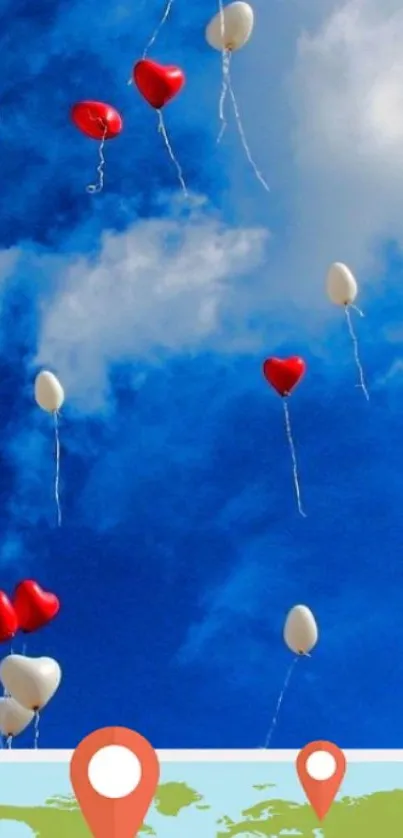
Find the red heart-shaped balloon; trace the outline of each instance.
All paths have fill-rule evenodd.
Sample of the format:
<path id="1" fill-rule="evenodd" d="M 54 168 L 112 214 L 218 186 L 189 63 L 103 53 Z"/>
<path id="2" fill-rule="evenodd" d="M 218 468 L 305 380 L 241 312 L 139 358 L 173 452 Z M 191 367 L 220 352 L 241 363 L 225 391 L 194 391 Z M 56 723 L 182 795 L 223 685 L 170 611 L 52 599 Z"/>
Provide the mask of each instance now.
<path id="1" fill-rule="evenodd" d="M 19 627 L 17 614 L 11 602 L 6 594 L 2 591 L 0 591 L 0 642 L 11 640 L 17 632 Z"/>
<path id="2" fill-rule="evenodd" d="M 52 593 L 46 592 L 40 587 L 38 583 L 32 580 L 25 580 L 16 587 L 13 598 L 14 607 L 17 615 L 19 626 L 23 632 L 28 633 L 38 630 L 50 622 L 57 614 L 60 608 L 60 602 L 56 595 Z"/>
<path id="3" fill-rule="evenodd" d="M 304 375 L 307 366 L 301 357 L 291 357 L 287 359 L 270 358 L 265 361 L 263 365 L 263 372 L 266 379 L 275 390 L 283 397 L 289 395 Z"/>
<path id="4" fill-rule="evenodd" d="M 89 137 L 98 140 L 108 140 L 116 137 L 121 133 L 123 126 L 122 118 L 116 109 L 105 103 L 94 101 L 83 101 L 74 105 L 71 110 L 71 118 L 76 127 Z"/>
<path id="5" fill-rule="evenodd" d="M 185 76 L 183 72 L 179 67 L 173 66 L 164 66 L 148 59 L 142 59 L 136 63 L 133 69 L 133 80 L 141 94 L 149 104 L 157 110 L 161 108 L 177 95 L 185 83 Z"/>

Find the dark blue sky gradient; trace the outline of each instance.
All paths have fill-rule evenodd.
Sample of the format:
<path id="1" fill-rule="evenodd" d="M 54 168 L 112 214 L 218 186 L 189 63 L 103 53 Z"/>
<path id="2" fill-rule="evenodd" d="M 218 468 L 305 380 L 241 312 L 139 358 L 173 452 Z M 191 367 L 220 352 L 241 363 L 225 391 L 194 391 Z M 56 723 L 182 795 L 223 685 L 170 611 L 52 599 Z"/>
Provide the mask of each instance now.
<path id="1" fill-rule="evenodd" d="M 27 575 L 59 594 L 63 609 L 54 624 L 28 639 L 27 654 L 55 656 L 63 668 L 63 685 L 42 715 L 40 747 L 72 747 L 95 727 L 120 723 L 139 730 L 158 747 L 259 747 L 263 744 L 291 656 L 281 640 L 284 617 L 292 604 L 307 603 L 317 616 L 321 639 L 311 659 L 300 662 L 284 702 L 272 747 L 299 747 L 316 738 L 330 739 L 345 747 L 403 747 L 401 712 L 403 670 L 401 474 L 402 470 L 401 371 L 387 378 L 401 350 L 402 262 L 392 243 L 384 243 L 388 270 L 380 286 L 367 288 L 362 302 L 367 318 L 355 320 L 372 397 L 369 406 L 356 386 L 356 373 L 342 312 L 321 327 L 278 305 L 278 288 L 244 308 L 245 325 L 261 334 L 254 350 L 224 350 L 217 341 L 158 354 L 158 363 L 142 355 L 112 359 L 108 371 L 112 391 L 106 410 L 86 413 L 66 406 L 61 422 L 63 527 L 55 528 L 51 421 L 37 410 L 32 398 L 33 368 L 40 341 L 42 303 L 54 294 L 57 284 L 53 259 L 98 252 L 101 233 L 125 231 L 140 218 L 167 217 L 176 179 L 156 129 L 156 117 L 126 80 L 159 18 L 161 3 L 112 4 L 102 0 L 3 4 L 0 111 L 1 251 L 17 247 L 20 260 L 1 285 L 0 456 L 1 589 L 10 590 Z M 165 112 L 169 135 L 193 192 L 209 195 L 211 211 L 227 222 L 274 226 L 274 253 L 289 239 L 286 198 L 261 194 L 234 139 L 216 151 L 219 57 L 204 47 L 203 26 L 216 9 L 215 0 L 198 5 L 177 2 L 152 54 L 155 59 L 184 66 L 188 80 L 183 93 Z M 261 377 L 264 356 L 301 354 L 308 363 L 308 375 L 289 403 L 307 519 L 297 516 L 281 403 Z M 85 194 L 97 166 L 97 145 L 76 132 L 69 119 L 70 105 L 87 98 L 107 101 L 121 111 L 126 127 L 120 139 L 107 144 L 105 192 L 95 198 Z M 29 729 L 14 746 L 31 747 L 32 733 Z M 253 271 L 243 291 L 255 288 Z"/>

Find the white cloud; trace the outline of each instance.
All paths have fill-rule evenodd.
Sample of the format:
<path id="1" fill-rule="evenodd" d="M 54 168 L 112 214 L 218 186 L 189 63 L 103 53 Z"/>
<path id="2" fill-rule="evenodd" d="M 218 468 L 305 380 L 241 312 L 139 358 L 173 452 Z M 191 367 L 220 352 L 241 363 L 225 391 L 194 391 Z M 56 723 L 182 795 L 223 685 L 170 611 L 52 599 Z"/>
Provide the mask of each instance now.
<path id="1" fill-rule="evenodd" d="M 297 152 L 301 163 L 332 170 L 334 164 L 353 171 L 371 166 L 372 175 L 378 175 L 373 169 L 374 162 L 378 164 L 383 172 L 391 170 L 391 160 L 384 155 L 389 149 L 402 161 L 403 118 L 402 114 L 403 96 L 403 59 L 401 55 L 401 38 L 403 31 L 403 9 L 392 9 L 383 3 L 374 5 L 366 0 L 353 0 L 341 8 L 335 10 L 313 35 L 303 34 L 299 40 L 295 81 L 298 94 L 299 123 Z"/>
<path id="2" fill-rule="evenodd" d="M 97 258 L 77 257 L 64 268 L 54 296 L 43 305 L 37 363 L 55 370 L 65 385 L 71 400 L 95 408 L 100 406 L 107 395 L 109 366 L 115 362 L 129 360 L 134 362 L 157 357 L 161 353 L 195 348 L 219 329 L 225 300 L 233 294 L 237 278 L 248 274 L 262 260 L 267 234 L 263 229 L 232 229 L 199 212 L 191 221 L 153 220 L 137 222 L 125 233 L 105 233 Z"/>
<path id="3" fill-rule="evenodd" d="M 63 265 L 51 256 L 58 286 L 51 300 L 43 304 L 37 363 L 53 368 L 64 382 L 70 401 L 88 409 L 102 406 L 107 396 L 109 371 L 112 363 L 127 360 L 133 363 L 159 358 L 162 353 L 197 349 L 222 337 L 221 349 L 230 347 L 235 333 L 237 347 L 247 347 L 254 316 L 281 301 L 290 322 L 300 316 L 300 305 L 306 304 L 313 316 L 304 319 L 305 331 L 322 329 L 324 343 L 328 334 L 325 312 L 336 315 L 324 294 L 324 278 L 329 261 L 348 261 L 361 279 L 374 272 L 373 247 L 387 238 L 403 239 L 403 62 L 400 45 L 403 37 L 403 12 L 396 0 L 352 0 L 336 8 L 331 1 L 310 3 L 309 19 L 303 2 L 285 10 L 281 4 L 269 8 L 262 0 L 257 0 L 257 24 L 253 42 L 234 62 L 235 83 L 252 149 L 259 131 L 260 151 L 269 144 L 271 163 L 261 169 L 270 172 L 284 153 L 279 138 L 283 138 L 288 167 L 281 169 L 283 181 L 274 188 L 287 194 L 289 218 L 286 241 L 279 235 L 263 278 L 255 270 L 261 261 L 267 233 L 258 226 L 234 228 L 223 226 L 201 206 L 192 220 L 149 220 L 136 223 L 123 234 L 105 233 L 97 258 L 77 257 Z M 267 20 L 279 19 L 279 34 L 288 34 L 286 63 L 279 51 L 267 51 Z M 255 77 L 272 79 L 274 73 L 279 80 L 277 92 L 268 84 L 266 105 L 247 94 Z M 245 184 L 254 180 L 241 149 L 236 169 L 245 172 Z M 275 191 L 269 196 L 257 189 L 266 205 L 277 200 Z M 305 19 L 311 30 L 301 35 L 301 26 Z M 244 223 L 244 202 L 239 202 L 240 216 Z M 273 346 L 279 336 L 269 333 Z M 272 330 L 280 320 L 276 313 Z"/>
<path id="4" fill-rule="evenodd" d="M 239 208 L 246 218 L 271 214 L 274 240 L 267 275 L 271 303 L 283 299 L 303 310 L 308 330 L 332 312 L 323 289 L 327 265 L 336 259 L 350 263 L 360 283 L 378 279 L 383 269 L 380 250 L 388 239 L 403 242 L 403 63 L 401 47 L 403 36 L 403 10 L 398 0 L 295 0 L 291 3 L 271 3 L 255 0 L 256 24 L 251 42 L 234 59 L 233 80 L 245 128 L 255 158 L 273 190 L 267 197 L 254 180 L 232 123 L 227 133 L 227 146 L 233 149 L 234 190 L 249 188 L 252 197 Z"/>
<path id="5" fill-rule="evenodd" d="M 387 239 L 403 242 L 403 59 L 401 49 L 403 34 L 403 9 L 394 1 L 351 0 L 342 7 L 335 8 L 313 33 L 299 37 L 296 61 L 289 88 L 292 93 L 295 114 L 294 149 L 297 173 L 295 188 L 295 213 L 299 220 L 296 251 L 303 254 L 303 267 L 314 271 L 335 259 L 350 262 L 356 270 L 376 269 L 373 263 L 374 249 Z"/>

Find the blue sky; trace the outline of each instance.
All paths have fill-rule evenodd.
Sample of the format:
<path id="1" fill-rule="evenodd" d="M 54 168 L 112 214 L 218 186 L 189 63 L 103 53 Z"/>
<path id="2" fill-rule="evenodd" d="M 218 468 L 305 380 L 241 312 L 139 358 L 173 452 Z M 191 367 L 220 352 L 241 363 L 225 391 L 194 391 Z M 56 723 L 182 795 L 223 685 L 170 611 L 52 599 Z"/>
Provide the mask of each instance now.
<path id="1" fill-rule="evenodd" d="M 312 607 L 320 627 L 320 642 L 313 656 L 296 670 L 271 745 L 296 748 L 315 738 L 328 738 L 345 747 L 402 747 L 401 492 L 402 283 L 403 123 L 401 116 L 403 14 L 397 2 L 255 1 L 255 31 L 249 45 L 233 58 L 233 82 L 252 151 L 272 190 L 266 194 L 248 166 L 232 119 L 221 147 L 217 148 L 220 57 L 204 43 L 204 26 L 217 9 L 215 0 L 197 6 L 174 0 L 172 13 L 151 54 L 158 61 L 182 65 L 188 78 L 184 92 L 164 111 L 168 131 L 194 201 L 184 205 L 152 111 L 126 81 L 163 11 L 163 3 L 53 2 L 6 4 L 1 37 L 2 87 L 0 101 L 2 215 L 0 251 L 1 587 L 8 589 L 28 575 L 59 594 L 63 608 L 55 624 L 29 639 L 28 653 L 54 655 L 65 672 L 61 689 L 42 716 L 41 746 L 70 748 L 95 727 L 122 723 L 143 732 L 158 747 L 257 747 L 263 744 L 289 662 L 281 631 L 287 610 L 299 601 Z M 297 516 L 280 400 L 265 386 L 260 367 L 265 356 L 303 355 L 309 371 L 290 404 L 307 520 Z M 126 126 L 120 138 L 107 144 L 105 191 L 97 197 L 85 193 L 97 165 L 97 144 L 76 132 L 69 120 L 70 105 L 87 98 L 106 101 L 121 111 Z M 329 306 L 324 290 L 325 270 L 335 260 L 347 262 L 357 275 L 365 319 L 354 318 L 371 398 L 369 406 L 356 386 L 356 372 L 343 313 Z M 54 526 L 52 424 L 33 402 L 33 379 L 41 366 L 54 370 L 67 390 L 61 424 L 63 527 Z M 30 730 L 19 739 L 22 746 L 31 744 Z"/>

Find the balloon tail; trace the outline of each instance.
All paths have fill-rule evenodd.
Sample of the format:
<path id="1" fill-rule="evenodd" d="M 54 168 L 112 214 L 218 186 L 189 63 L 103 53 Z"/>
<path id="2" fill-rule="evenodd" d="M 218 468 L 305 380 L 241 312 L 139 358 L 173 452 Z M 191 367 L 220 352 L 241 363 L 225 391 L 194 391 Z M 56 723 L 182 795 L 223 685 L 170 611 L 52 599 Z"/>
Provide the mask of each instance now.
<path id="1" fill-rule="evenodd" d="M 224 113 L 224 107 L 228 92 L 229 82 L 229 75 L 231 55 L 230 51 L 225 45 L 225 28 L 224 5 L 223 0 L 219 0 L 220 27 L 221 33 L 221 40 L 223 45 L 222 56 L 222 78 L 221 93 L 219 103 L 219 118 L 221 122 L 221 128 L 217 140 L 217 144 L 220 143 L 226 129 L 227 125 Z"/>
<path id="2" fill-rule="evenodd" d="M 358 313 L 360 317 L 364 318 L 365 316 L 362 310 L 355 305 L 356 304 L 349 304 L 349 308 L 353 309 L 354 311 Z"/>
<path id="3" fill-rule="evenodd" d="M 158 25 L 154 31 L 149 41 L 144 50 L 142 58 L 145 59 L 149 51 L 154 44 L 161 30 L 165 24 L 170 14 L 173 4 L 174 0 L 167 0 L 167 1 L 164 13 Z"/>
<path id="4" fill-rule="evenodd" d="M 350 336 L 353 344 L 354 353 L 354 357 L 359 376 L 359 383 L 357 386 L 362 389 L 366 399 L 369 401 L 369 394 L 366 386 L 363 369 L 359 356 L 358 341 L 353 328 L 351 317 L 348 304 L 344 308 L 349 331 Z M 363 317 L 363 313 L 355 306 L 351 306 L 355 310 Z"/>
<path id="5" fill-rule="evenodd" d="M 35 711 L 34 726 L 34 750 L 38 749 L 39 739 L 39 728 L 40 718 L 39 711 Z"/>
<path id="6" fill-rule="evenodd" d="M 286 399 L 285 397 L 283 403 L 285 418 L 286 432 L 292 460 L 294 484 L 298 507 L 298 510 L 301 516 L 305 518 L 307 517 L 302 507 L 297 462 L 295 448 L 292 435 L 288 406 Z"/>
<path id="7" fill-rule="evenodd" d="M 158 131 L 162 134 L 164 141 L 166 147 L 170 157 L 176 168 L 180 185 L 181 185 L 182 190 L 185 197 L 188 198 L 189 196 L 185 182 L 183 176 L 182 170 L 177 160 L 176 159 L 169 141 L 164 122 L 162 112 L 159 110 L 157 110 L 159 119 L 158 126 Z"/>
<path id="8" fill-rule="evenodd" d="M 241 141 L 248 160 L 257 178 L 267 192 L 270 192 L 270 188 L 258 168 L 252 157 L 246 137 L 241 118 L 239 109 L 233 89 L 231 79 L 230 68 L 228 64 L 227 81 L 228 91 L 232 101 L 234 113 Z"/>
<path id="9" fill-rule="evenodd" d="M 105 125 L 103 136 L 100 143 L 99 148 L 99 164 L 97 168 L 98 180 L 96 184 L 91 184 L 86 187 L 86 191 L 90 194 L 94 194 L 99 193 L 103 190 L 104 186 L 104 168 L 105 166 L 104 149 L 106 138 L 108 128 Z"/>
<path id="10" fill-rule="evenodd" d="M 57 511 L 57 515 L 58 525 L 60 528 L 62 519 L 61 513 L 60 498 L 59 490 L 60 478 L 60 442 L 59 433 L 58 414 L 56 410 L 54 413 L 55 441 L 56 449 L 56 461 L 55 484 L 55 496 Z"/>
<path id="11" fill-rule="evenodd" d="M 6 741 L 6 745 L 9 750 L 13 749 L 12 748 L 12 739 L 13 737 L 11 735 L 7 737 Z"/>
<path id="12" fill-rule="evenodd" d="M 227 126 L 224 109 L 229 87 L 229 77 L 231 57 L 231 51 L 225 48 L 222 53 L 222 80 L 221 93 L 219 103 L 219 118 L 221 122 L 221 128 L 217 140 L 218 145 L 221 141 L 226 130 Z"/>
<path id="13" fill-rule="evenodd" d="M 271 724 L 266 738 L 264 747 L 265 749 L 269 747 L 275 729 L 277 725 L 278 720 L 283 701 L 291 680 L 294 670 L 299 659 L 300 655 L 296 655 L 291 664 L 288 670 L 281 690 L 278 698 L 277 703 Z"/>

